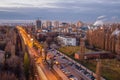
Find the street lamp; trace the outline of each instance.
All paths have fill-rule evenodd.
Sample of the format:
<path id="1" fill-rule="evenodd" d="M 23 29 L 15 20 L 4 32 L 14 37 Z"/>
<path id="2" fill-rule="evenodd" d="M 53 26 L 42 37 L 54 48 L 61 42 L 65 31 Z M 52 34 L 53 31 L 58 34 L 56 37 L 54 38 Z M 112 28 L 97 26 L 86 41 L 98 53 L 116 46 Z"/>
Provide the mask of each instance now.
<path id="1" fill-rule="evenodd" d="M 31 41 L 33 41 L 33 38 L 31 38 Z"/>
<path id="2" fill-rule="evenodd" d="M 58 65 L 59 63 L 60 62 L 56 61 L 55 64 Z"/>
<path id="3" fill-rule="evenodd" d="M 31 40 L 31 48 L 33 45 L 33 38 L 29 39 Z"/>

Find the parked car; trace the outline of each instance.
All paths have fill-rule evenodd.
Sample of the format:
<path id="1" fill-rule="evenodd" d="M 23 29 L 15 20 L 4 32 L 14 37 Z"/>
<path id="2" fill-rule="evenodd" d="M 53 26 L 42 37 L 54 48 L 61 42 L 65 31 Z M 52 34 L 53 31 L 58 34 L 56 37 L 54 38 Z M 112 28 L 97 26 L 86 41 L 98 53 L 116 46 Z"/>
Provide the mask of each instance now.
<path id="1" fill-rule="evenodd" d="M 87 78 L 88 76 L 91 80 L 95 80 L 95 77 L 93 75 L 88 75 Z"/>
<path id="2" fill-rule="evenodd" d="M 70 62 L 68 62 L 68 65 L 72 66 L 74 63 Z"/>
<path id="3" fill-rule="evenodd" d="M 66 70 L 64 72 L 66 75 L 71 73 L 69 72 L 71 71 Z"/>
<path id="4" fill-rule="evenodd" d="M 75 68 L 79 70 L 80 67 L 77 65 L 75 65 Z"/>
<path id="5" fill-rule="evenodd" d="M 89 73 L 85 70 L 83 73 L 84 73 L 85 75 Z"/>
<path id="6" fill-rule="evenodd" d="M 61 66 L 60 65 L 60 69 L 63 69 L 65 67 Z"/>

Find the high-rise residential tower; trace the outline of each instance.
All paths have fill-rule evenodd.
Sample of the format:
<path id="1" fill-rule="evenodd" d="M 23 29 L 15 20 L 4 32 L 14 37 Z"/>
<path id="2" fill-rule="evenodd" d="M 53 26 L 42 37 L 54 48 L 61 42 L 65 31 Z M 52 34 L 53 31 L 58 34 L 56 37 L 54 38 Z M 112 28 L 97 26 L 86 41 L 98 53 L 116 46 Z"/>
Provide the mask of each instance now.
<path id="1" fill-rule="evenodd" d="M 36 20 L 36 25 L 37 29 L 41 29 L 42 28 L 42 24 L 41 20 L 37 19 L 39 20 Z"/>

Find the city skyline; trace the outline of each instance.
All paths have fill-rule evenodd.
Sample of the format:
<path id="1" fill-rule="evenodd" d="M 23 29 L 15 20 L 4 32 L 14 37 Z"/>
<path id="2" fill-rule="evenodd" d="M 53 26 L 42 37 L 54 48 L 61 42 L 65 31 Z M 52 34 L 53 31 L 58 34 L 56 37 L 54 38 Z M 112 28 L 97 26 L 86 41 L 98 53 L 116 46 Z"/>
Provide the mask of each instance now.
<path id="1" fill-rule="evenodd" d="M 106 18 L 105 21 L 120 21 L 120 15 L 119 17 L 120 11 L 119 12 L 120 5 L 119 7 L 120 1 L 118 0 L 90 0 L 92 1 L 86 0 L 71 0 L 67 1 L 61 0 L 51 0 L 53 1 L 47 0 L 19 0 L 21 1 L 17 0 L 11 1 L 6 0 L 2 0 L 0 3 L 0 19 L 19 20 L 30 20 L 37 19 L 39 17 L 43 20 L 49 20 L 72 21 L 77 21 L 79 20 L 87 22 L 92 22 L 96 20 L 98 16 L 104 16 Z"/>

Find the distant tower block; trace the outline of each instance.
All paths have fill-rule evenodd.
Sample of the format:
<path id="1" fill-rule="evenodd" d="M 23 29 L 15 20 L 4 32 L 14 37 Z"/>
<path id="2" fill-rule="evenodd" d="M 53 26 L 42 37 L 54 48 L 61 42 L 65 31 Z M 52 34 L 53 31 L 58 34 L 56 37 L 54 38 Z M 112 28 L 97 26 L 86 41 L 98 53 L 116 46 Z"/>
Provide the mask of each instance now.
<path id="1" fill-rule="evenodd" d="M 82 27 L 83 25 L 84 24 L 80 21 L 79 20 L 76 24 L 77 27 Z"/>
<path id="2" fill-rule="evenodd" d="M 36 20 L 36 31 L 38 27 L 39 30 L 40 29 L 42 28 L 42 24 L 41 20 L 37 19 L 39 20 Z"/>
<path id="3" fill-rule="evenodd" d="M 99 60 L 97 61 L 96 72 L 96 80 L 101 80 L 101 60 Z"/>
<path id="4" fill-rule="evenodd" d="M 59 21 L 55 21 L 54 23 L 54 27 L 59 27 Z"/>
<path id="5" fill-rule="evenodd" d="M 52 26 L 52 22 L 50 21 L 46 21 L 46 27 L 48 28 Z"/>
<path id="6" fill-rule="evenodd" d="M 80 59 L 83 60 L 84 59 L 85 49 L 85 44 L 84 40 L 86 39 L 82 38 L 80 40 Z"/>

